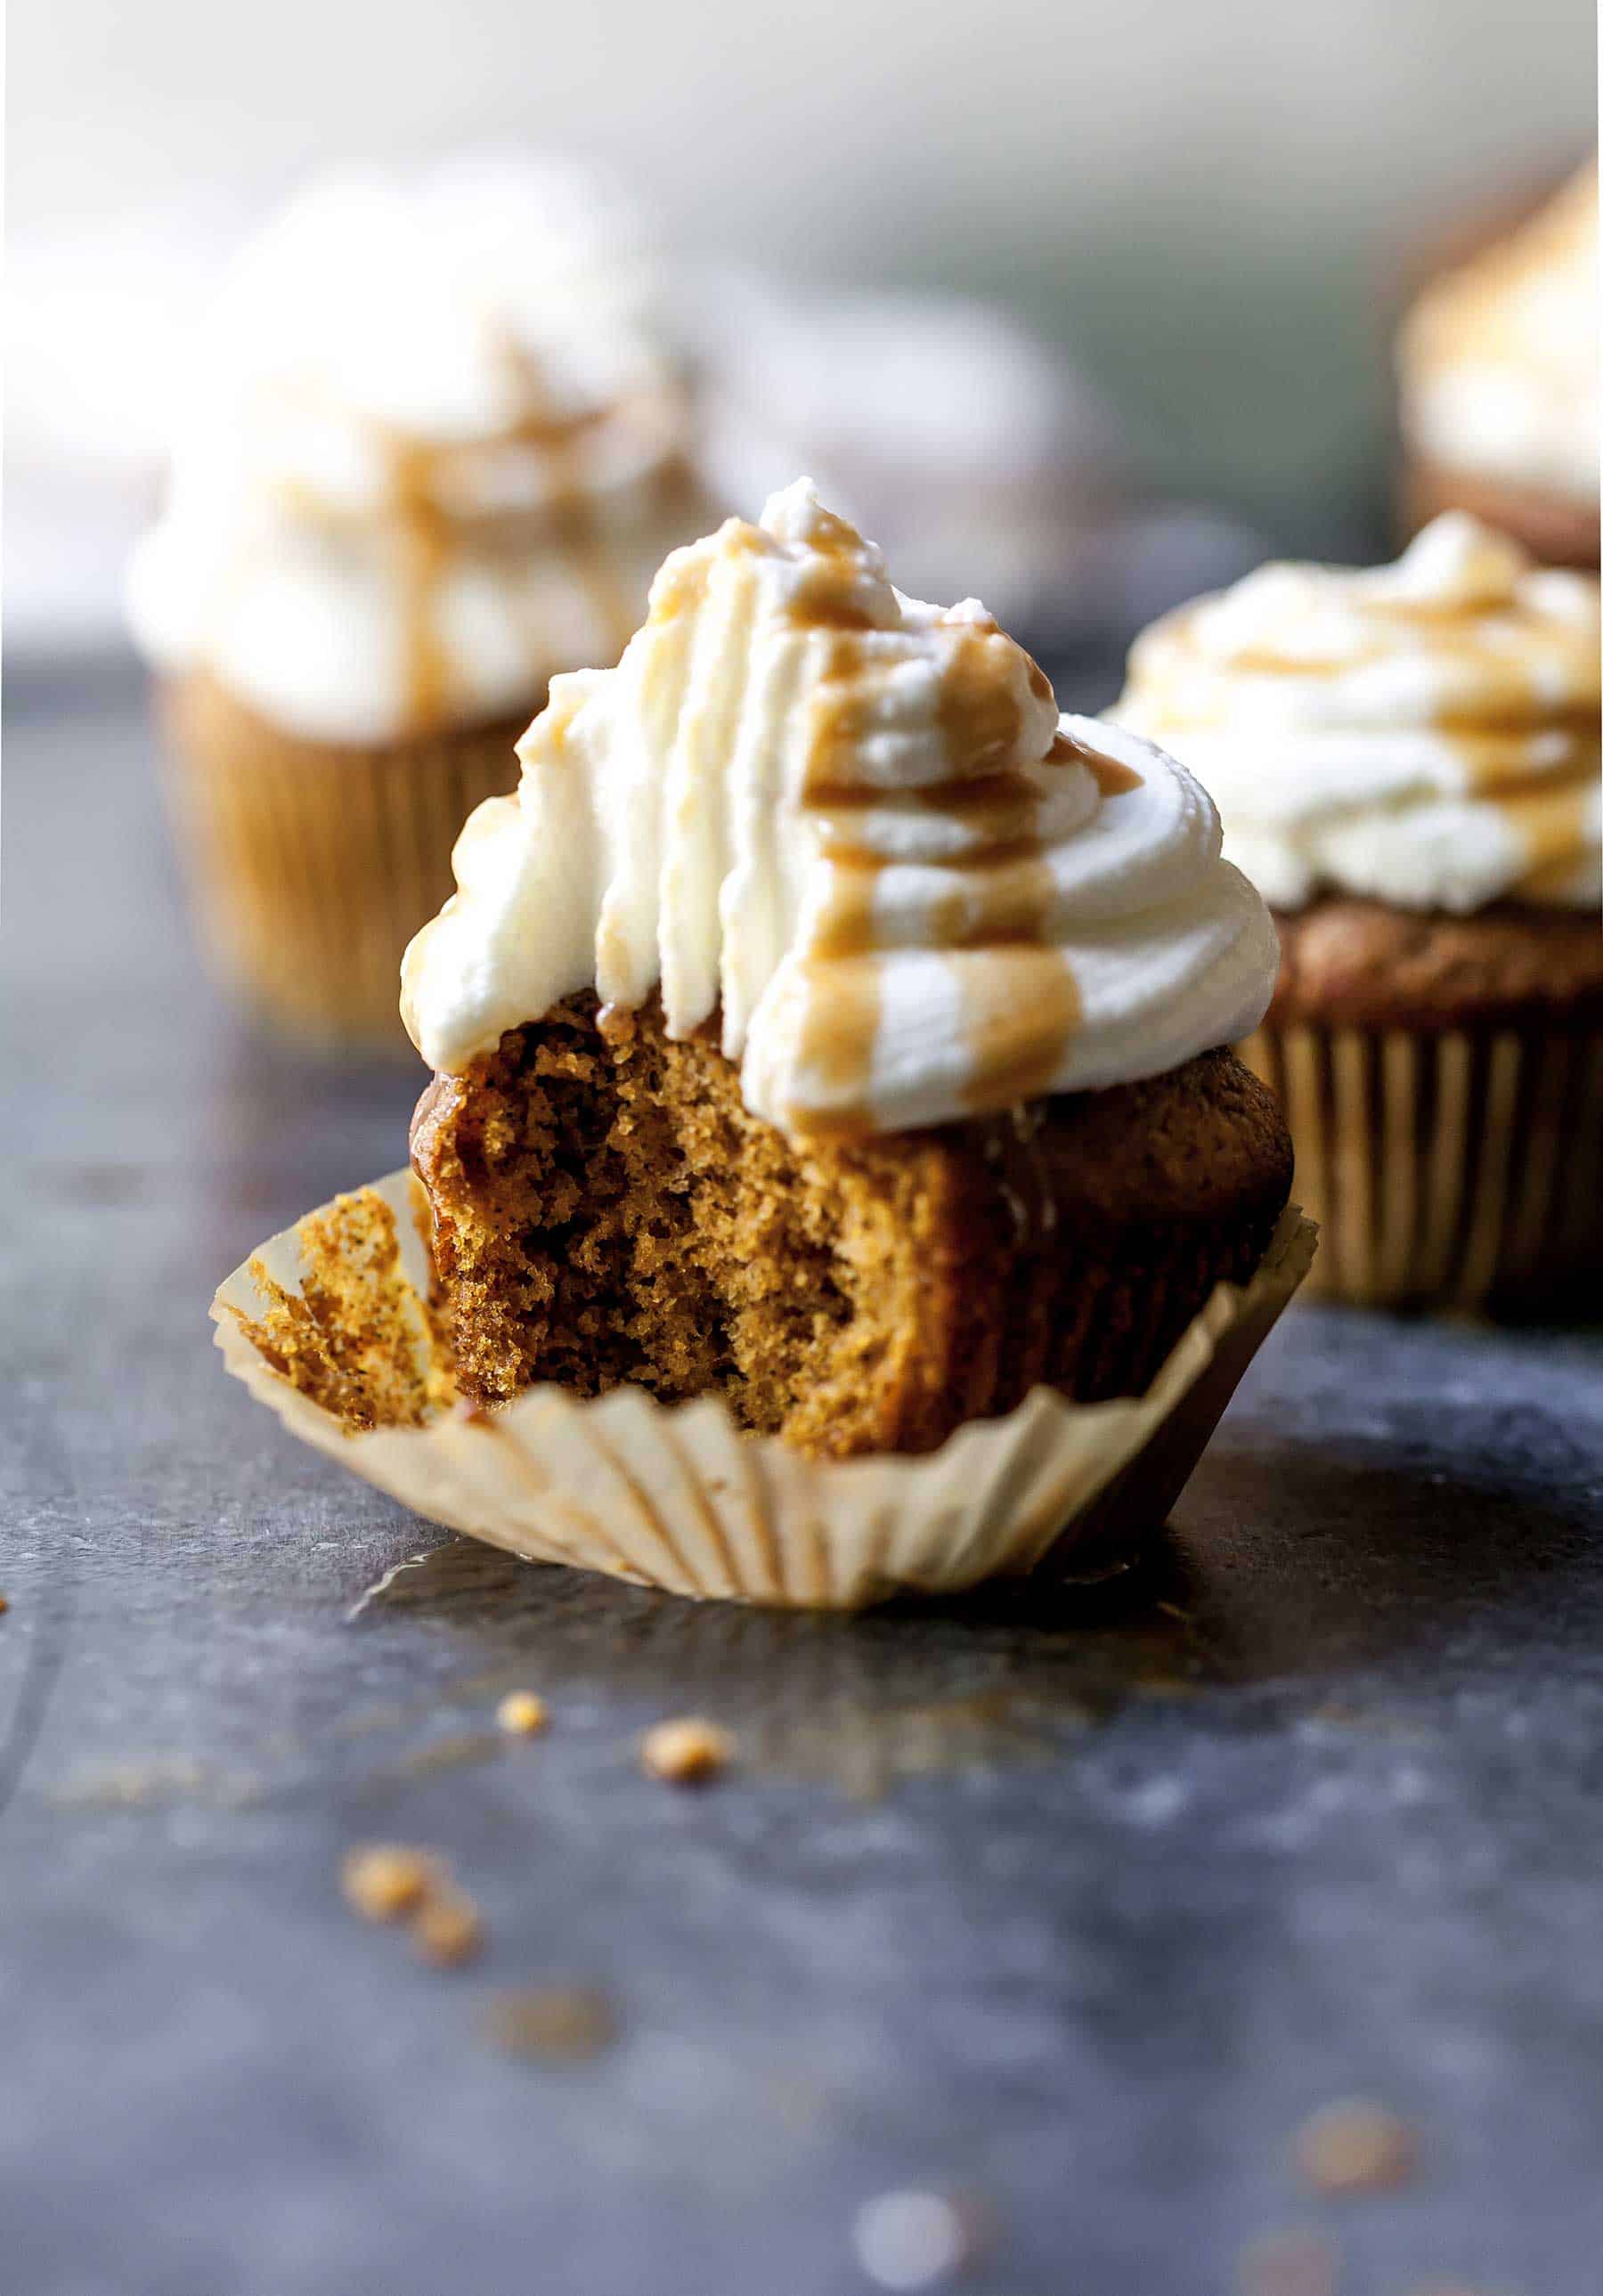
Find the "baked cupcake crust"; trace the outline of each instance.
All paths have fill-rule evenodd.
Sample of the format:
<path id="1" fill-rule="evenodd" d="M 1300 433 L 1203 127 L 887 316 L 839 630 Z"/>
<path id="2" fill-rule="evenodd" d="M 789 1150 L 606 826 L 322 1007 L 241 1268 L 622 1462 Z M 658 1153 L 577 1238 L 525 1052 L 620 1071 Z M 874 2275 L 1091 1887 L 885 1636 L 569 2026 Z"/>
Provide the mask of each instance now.
<path id="1" fill-rule="evenodd" d="M 1405 912 L 1371 900 L 1330 896 L 1297 913 L 1276 913 L 1282 961 L 1266 1027 L 1301 1023 L 1435 1030 L 1489 1024 L 1584 1029 L 1603 1026 L 1603 924 L 1596 914 L 1501 903 L 1466 916 Z"/>
<path id="2" fill-rule="evenodd" d="M 438 1308 L 454 1348 L 461 1392 L 493 1403 L 544 1379 L 586 1396 L 633 1380 L 669 1401 L 719 1392 L 743 1424 L 822 1455 L 931 1449 L 967 1419 L 1010 1411 L 1039 1382 L 1083 1402 L 1142 1391 L 1219 1281 L 1250 1277 L 1290 1192 L 1291 1144 L 1274 1098 L 1229 1052 L 1208 1053 L 1150 1082 L 1043 1100 L 996 1118 L 853 1143 L 795 1143 L 749 1111 L 712 1029 L 678 1043 L 667 1037 L 657 1005 L 602 1022 L 588 996 L 503 1037 L 496 1051 L 426 1090 L 413 1120 L 413 1160 L 432 1206 Z"/>

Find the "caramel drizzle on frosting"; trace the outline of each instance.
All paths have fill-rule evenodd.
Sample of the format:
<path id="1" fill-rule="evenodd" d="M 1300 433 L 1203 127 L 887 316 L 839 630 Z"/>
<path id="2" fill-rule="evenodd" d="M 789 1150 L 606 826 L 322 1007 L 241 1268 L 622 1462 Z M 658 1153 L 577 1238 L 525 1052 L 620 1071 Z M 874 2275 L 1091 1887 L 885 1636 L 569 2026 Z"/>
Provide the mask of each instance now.
<path id="1" fill-rule="evenodd" d="M 1598 622 L 1559 619 L 1516 590 L 1432 599 L 1366 592 L 1361 576 L 1342 594 L 1342 606 L 1372 634 L 1364 643 L 1324 655 L 1295 656 L 1266 645 L 1235 645 L 1219 658 L 1209 654 L 1198 631 L 1209 599 L 1181 609 L 1155 626 L 1133 651 L 1131 692 L 1150 705 L 1141 722 L 1158 738 L 1173 737 L 1183 753 L 1183 734 L 1202 725 L 1227 732 L 1232 721 L 1228 685 L 1235 676 L 1331 683 L 1412 652 L 1422 661 L 1463 670 L 1475 699 L 1422 712 L 1408 725 L 1440 737 L 1460 765 L 1464 795 L 1495 808 L 1531 849 L 1522 890 L 1563 880 L 1597 838 L 1587 800 L 1601 767 Z M 1208 711 L 1165 712 L 1164 689 L 1175 661 L 1216 686 Z"/>
<path id="2" fill-rule="evenodd" d="M 390 435 L 387 439 L 390 499 L 397 531 L 397 562 L 402 603 L 401 636 L 405 719 L 408 726 L 418 733 L 432 731 L 448 720 L 452 697 L 451 664 L 440 635 L 437 599 L 455 555 L 450 522 L 439 507 L 436 492 L 434 452 L 427 444 Z"/>
<path id="3" fill-rule="evenodd" d="M 615 660 L 636 626 L 640 603 L 618 578 L 598 504 L 583 470 L 582 447 L 620 408 L 613 404 L 560 414 L 553 410 L 538 360 L 511 335 L 498 334 L 495 349 L 524 409 L 500 429 L 464 442 L 421 439 L 375 422 L 366 427 L 385 469 L 385 518 L 394 529 L 401 595 L 402 687 L 406 726 L 413 734 L 432 732 L 452 722 L 456 711 L 450 654 L 442 628 L 441 601 L 445 585 L 456 567 L 473 555 L 512 556 L 557 548 L 589 598 L 609 660 Z M 538 458 L 544 483 L 541 504 L 530 512 L 472 512 L 452 506 L 471 466 L 519 453 Z M 691 472 L 676 452 L 652 476 L 652 489 L 666 512 L 683 498 L 687 511 L 695 495 Z M 531 676 L 548 640 L 544 632 L 530 630 Z"/>
<path id="4" fill-rule="evenodd" d="M 1588 784 L 1534 789 L 1502 798 L 1504 815 L 1525 845 L 1526 859 L 1518 889 L 1527 894 L 1566 882 L 1575 871 L 1589 844 L 1597 840 L 1596 816 L 1588 809 Z"/>
<path id="5" fill-rule="evenodd" d="M 1051 703 L 1051 682 L 990 619 L 944 618 L 938 625 L 945 648 L 934 718 L 952 772 L 936 783 L 896 791 L 900 804 L 962 825 L 969 840 L 954 858 L 922 864 L 951 880 L 924 914 L 920 946 L 950 954 L 967 1067 L 966 1103 L 978 1112 L 1021 1103 L 1046 1092 L 1082 1020 L 1081 996 L 1067 955 L 1051 941 L 1056 889 L 1038 825 L 1042 790 L 1014 761 L 1027 725 L 1018 690 L 1019 669 L 1037 703 Z M 832 866 L 828 896 L 799 959 L 807 999 L 800 1046 L 803 1067 L 822 1084 L 831 1111 L 800 1119 L 803 1129 L 853 1137 L 871 1129 L 873 1066 L 881 1019 L 883 935 L 876 899 L 888 861 L 854 836 L 854 819 L 886 796 L 853 780 L 859 750 L 882 711 L 878 676 L 901 656 L 842 590 L 829 581 L 830 562 L 861 550 L 850 528 L 828 521 L 820 576 L 792 608 L 797 618 L 830 635 L 824 668 L 812 701 L 812 736 L 801 799 Z M 1140 775 L 1058 734 L 1041 766 L 1085 765 L 1106 797 L 1140 785 Z"/>

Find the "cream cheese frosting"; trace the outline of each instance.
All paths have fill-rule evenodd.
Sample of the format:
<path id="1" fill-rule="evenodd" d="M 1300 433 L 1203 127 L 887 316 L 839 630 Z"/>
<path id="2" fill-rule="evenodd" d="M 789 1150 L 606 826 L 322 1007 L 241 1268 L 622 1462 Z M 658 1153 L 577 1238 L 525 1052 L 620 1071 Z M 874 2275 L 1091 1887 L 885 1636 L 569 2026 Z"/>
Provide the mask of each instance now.
<path id="1" fill-rule="evenodd" d="M 879 555 L 800 481 L 770 501 L 757 526 L 737 520 L 667 559 L 652 587 L 650 616 L 614 670 L 562 676 L 520 746 L 520 788 L 477 808 L 455 848 L 458 892 L 411 944 L 403 964 L 403 1017 L 429 1065 L 453 1072 L 566 997 L 593 988 L 605 1005 L 635 1009 L 658 990 L 671 1036 L 717 1022 L 748 1107 L 791 1134 L 894 1132 L 997 1111 L 1038 1095 L 1136 1081 L 1249 1033 L 1266 1007 L 1277 966 L 1274 931 L 1258 895 L 1220 857 L 1218 817 L 1191 777 L 1133 734 L 1059 713 L 1049 680 L 974 600 L 940 610 L 893 588 Z"/>
<path id="2" fill-rule="evenodd" d="M 1446 512 L 1423 531 L 1395 564 L 1370 571 L 1274 563 L 1161 619 L 1135 643 L 1116 719 L 1172 749 L 1206 783 L 1224 816 L 1224 849 L 1276 908 L 1296 909 L 1324 889 L 1377 898 L 1410 909 L 1468 912 L 1503 898 L 1556 905 L 1595 903 L 1599 890 L 1599 609 L 1596 578 L 1536 568 L 1522 548 L 1461 512 Z"/>
<path id="3" fill-rule="evenodd" d="M 1402 425 L 1415 452 L 1448 468 L 1596 505 L 1599 478 L 1599 303 L 1597 167 L 1594 160 L 1530 222 L 1430 288 L 1409 315 L 1398 344 Z"/>
<path id="4" fill-rule="evenodd" d="M 356 171 L 312 188 L 242 252 L 198 342 L 162 516 L 138 552 L 130 578 L 130 615 L 140 646 L 164 670 L 205 669 L 271 721 L 309 739 L 365 742 L 487 720 L 527 706 L 555 668 L 616 656 L 638 620 L 651 576 L 670 543 L 701 522 L 701 504 L 687 472 L 688 415 L 680 378 L 654 327 L 650 264 L 628 217 L 588 176 L 510 162 L 445 167 L 412 182 Z"/>

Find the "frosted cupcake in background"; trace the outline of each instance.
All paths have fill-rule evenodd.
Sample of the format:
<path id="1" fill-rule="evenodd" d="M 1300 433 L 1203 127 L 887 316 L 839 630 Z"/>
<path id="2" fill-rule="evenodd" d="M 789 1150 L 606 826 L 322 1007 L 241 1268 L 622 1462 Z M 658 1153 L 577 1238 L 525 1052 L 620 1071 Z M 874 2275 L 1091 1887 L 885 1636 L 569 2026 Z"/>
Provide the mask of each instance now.
<path id="1" fill-rule="evenodd" d="M 512 744 L 560 668 L 615 660 L 641 616 L 651 576 L 668 547 L 704 523 L 686 388 L 657 323 L 658 274 L 633 219 L 601 186 L 567 169 L 507 162 L 445 168 L 413 182 L 354 172 L 311 189 L 241 253 L 202 332 L 174 444 L 168 502 L 131 571 L 132 625 L 159 682 L 176 812 L 211 954 L 224 975 L 281 1029 L 326 1043 L 404 1043 L 395 1018 L 397 970 L 406 940 L 449 890 L 451 843 L 474 805 L 517 781 Z"/>
<path id="2" fill-rule="evenodd" d="M 1435 520 L 1394 565 L 1370 571 L 1277 564 L 1163 619 L 1136 642 L 1116 718 L 1157 741 L 1197 773 L 1221 808 L 1226 850 L 1276 913 L 1283 956 L 1275 1001 L 1244 1054 L 1283 1096 L 1296 1152 L 1298 1194 L 1322 1224 L 1314 1286 L 1364 1301 L 1557 1306 L 1563 1292 L 1595 1306 L 1603 1259 L 1603 931 L 1599 926 L 1599 623 L 1597 578 L 1535 566 L 1519 545 L 1457 512 Z"/>
<path id="3" fill-rule="evenodd" d="M 1595 569 L 1599 562 L 1599 305 L 1597 165 L 1594 159 L 1532 218 L 1437 279 L 1418 300 L 1402 329 L 1397 350 L 1400 422 L 1405 451 L 1404 509 L 1412 528 L 1445 508 L 1466 508 L 1521 539 L 1542 562 Z"/>

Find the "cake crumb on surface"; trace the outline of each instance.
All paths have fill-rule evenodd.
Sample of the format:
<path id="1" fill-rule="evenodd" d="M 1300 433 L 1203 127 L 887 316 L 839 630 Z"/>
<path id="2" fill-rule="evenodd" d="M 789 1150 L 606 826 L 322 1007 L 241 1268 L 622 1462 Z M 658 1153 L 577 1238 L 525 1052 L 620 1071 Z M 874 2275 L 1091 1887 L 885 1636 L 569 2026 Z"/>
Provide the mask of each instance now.
<path id="1" fill-rule="evenodd" d="M 537 1693 L 523 1690 L 510 1693 L 501 1700 L 496 1709 L 496 1721 L 502 1731 L 513 1734 L 531 1735 L 543 1731 L 550 1719 L 544 1701 Z"/>
<path id="2" fill-rule="evenodd" d="M 364 1919 L 388 1922 L 419 1908 L 438 1878 L 437 1863 L 423 1852 L 401 1845 L 364 1844 L 348 1853 L 341 1865 L 341 1888 L 348 1904 Z"/>
<path id="3" fill-rule="evenodd" d="M 484 1925 L 475 1903 L 455 1883 L 444 1858 L 403 1844 L 368 1844 L 351 1849 L 341 1863 L 340 1882 L 347 1901 L 360 1916 L 372 1922 L 405 1922 L 421 1956 L 443 1966 L 468 1960 L 481 1948 Z"/>
<path id="4" fill-rule="evenodd" d="M 1417 2146 L 1413 2132 L 1394 2112 L 1373 2101 L 1356 2098 L 1337 2101 L 1320 2109 L 1304 2123 L 1296 2137 L 1296 2159 L 1304 2177 L 1319 2191 L 1330 2194 L 1390 2188 L 1405 2182 L 1416 2168 Z"/>
<path id="5" fill-rule="evenodd" d="M 440 1966 L 454 1966 L 475 1956 L 482 1948 L 484 1935 L 482 1920 L 473 1900 L 456 1891 L 449 1890 L 427 1898 L 413 1918 L 411 1925 L 413 1942 L 423 1958 Z"/>
<path id="6" fill-rule="evenodd" d="M 598 2055 L 617 2037 L 617 2020 L 605 1993 L 592 1986 L 548 1985 L 520 1988 L 493 1994 L 485 2005 L 481 2026 L 487 2038 L 511 2054 L 575 2062 Z"/>
<path id="7" fill-rule="evenodd" d="M 702 1783 L 722 1773 L 732 1759 L 734 1742 L 728 1733 L 706 1719 L 691 1717 L 664 1721 L 647 1733 L 642 1746 L 642 1762 L 648 1775 L 674 1783 Z"/>

